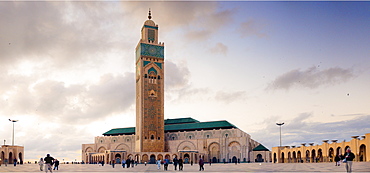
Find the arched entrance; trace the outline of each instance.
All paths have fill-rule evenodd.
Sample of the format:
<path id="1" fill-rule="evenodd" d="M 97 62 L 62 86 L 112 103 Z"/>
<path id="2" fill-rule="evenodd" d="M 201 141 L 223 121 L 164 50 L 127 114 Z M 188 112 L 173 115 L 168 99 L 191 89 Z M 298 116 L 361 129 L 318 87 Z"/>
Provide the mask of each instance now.
<path id="1" fill-rule="evenodd" d="M 284 157 L 284 152 L 282 152 L 281 155 L 281 163 L 285 163 L 284 161 L 285 155 Z"/>
<path id="2" fill-rule="evenodd" d="M 215 157 L 212 158 L 212 163 L 218 163 L 218 159 Z"/>
<path id="3" fill-rule="evenodd" d="M 359 161 L 362 161 L 360 162 L 365 161 L 366 161 L 366 146 L 367 145 L 363 144 L 360 146 L 359 155 Z"/>
<path id="4" fill-rule="evenodd" d="M 121 162 L 121 154 L 116 154 L 115 157 L 115 163 L 120 164 Z"/>
<path id="5" fill-rule="evenodd" d="M 305 156 L 307 164 L 308 163 L 310 162 L 310 151 L 308 150 L 306 150 L 306 155 Z"/>
<path id="6" fill-rule="evenodd" d="M 13 155 L 11 151 L 9 154 L 9 158 L 8 156 L 9 160 L 8 158 L 8 163 L 12 164 L 13 162 Z"/>
<path id="7" fill-rule="evenodd" d="M 184 156 L 184 163 L 186 163 L 186 164 L 190 162 L 190 158 L 189 154 L 186 153 Z"/>
<path id="8" fill-rule="evenodd" d="M 329 150 L 329 161 L 332 162 L 333 162 L 334 150 L 335 149 L 331 148 Z"/>
<path id="9" fill-rule="evenodd" d="M 316 157 L 316 151 L 313 149 L 311 153 L 311 162 L 317 162 Z"/>
<path id="10" fill-rule="evenodd" d="M 319 157 L 318 161 L 320 162 L 324 162 L 323 161 L 322 149 L 319 149 L 318 152 L 318 159 Z"/>
<path id="11" fill-rule="evenodd" d="M 264 162 L 264 160 L 261 154 L 258 154 L 256 158 L 255 162 Z"/>
<path id="12" fill-rule="evenodd" d="M 150 162 L 149 163 L 151 164 L 155 164 L 156 163 L 156 159 L 155 155 L 151 155 L 150 158 Z"/>
<path id="13" fill-rule="evenodd" d="M 302 159 L 301 152 L 299 151 L 298 150 L 297 155 L 298 162 L 303 162 Z"/>
<path id="14" fill-rule="evenodd" d="M 23 160 L 22 153 L 19 153 L 18 157 L 20 164 L 23 164 Z"/>
<path id="15" fill-rule="evenodd" d="M 342 154 L 341 147 L 337 147 L 336 151 L 336 155 L 341 155 Z"/>
<path id="16" fill-rule="evenodd" d="M 275 152 L 273 158 L 274 159 L 274 163 L 278 162 L 277 161 L 277 157 Z"/>
<path id="17" fill-rule="evenodd" d="M 236 156 L 233 156 L 232 159 L 232 163 L 237 163 L 237 159 Z"/>
<path id="18" fill-rule="evenodd" d="M 147 153 L 146 155 L 145 153 L 142 157 L 142 161 L 144 162 L 151 163 L 147 161 L 149 161 L 149 159 Z"/>
<path id="19" fill-rule="evenodd" d="M 296 151 L 293 151 L 293 162 L 296 163 L 297 161 Z"/>

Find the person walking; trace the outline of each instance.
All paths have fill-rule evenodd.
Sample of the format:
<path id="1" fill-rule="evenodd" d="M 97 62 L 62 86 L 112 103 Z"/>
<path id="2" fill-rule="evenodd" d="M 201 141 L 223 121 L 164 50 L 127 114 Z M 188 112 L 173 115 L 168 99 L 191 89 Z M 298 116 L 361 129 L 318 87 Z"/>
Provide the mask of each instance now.
<path id="1" fill-rule="evenodd" d="M 334 159 L 334 160 L 336 163 L 335 167 L 336 166 L 340 166 L 340 159 L 341 161 L 339 154 L 337 154 Z"/>
<path id="2" fill-rule="evenodd" d="M 51 173 L 52 171 L 52 164 L 54 160 L 54 158 L 49 155 L 51 154 L 47 154 L 45 158 L 44 157 L 45 165 L 45 172 L 48 172 L 49 169 Z"/>
<path id="3" fill-rule="evenodd" d="M 179 170 L 182 171 L 183 169 L 183 159 L 180 157 L 178 161 L 179 166 Z"/>
<path id="4" fill-rule="evenodd" d="M 156 163 L 157 165 L 158 170 L 160 170 L 161 164 L 161 160 L 159 158 Z"/>
<path id="5" fill-rule="evenodd" d="M 173 160 L 174 170 L 177 170 L 178 160 L 176 155 L 175 158 Z"/>
<path id="6" fill-rule="evenodd" d="M 54 167 L 53 170 L 56 170 L 54 169 L 58 170 L 59 168 L 59 160 L 55 159 L 54 163 Z"/>
<path id="7" fill-rule="evenodd" d="M 164 170 L 167 171 L 168 169 L 169 160 L 166 158 L 164 160 Z"/>
<path id="8" fill-rule="evenodd" d="M 353 160 L 355 157 L 354 153 L 352 153 L 350 149 L 347 149 L 347 152 L 345 157 L 345 161 L 344 161 L 346 164 L 346 171 L 348 172 L 352 172 L 352 164 Z"/>
<path id="9" fill-rule="evenodd" d="M 40 167 L 40 171 L 43 171 L 44 162 L 43 158 L 40 158 L 39 162 L 38 160 L 38 163 Z"/>
<path id="10" fill-rule="evenodd" d="M 200 155 L 199 164 L 199 168 L 200 166 L 199 171 L 204 171 L 204 162 L 201 156 Z"/>
<path id="11" fill-rule="evenodd" d="M 115 160 L 113 158 L 111 162 L 112 168 L 114 168 L 115 164 Z"/>
<path id="12" fill-rule="evenodd" d="M 124 159 L 122 159 L 122 167 L 125 168 L 126 162 L 126 160 Z"/>

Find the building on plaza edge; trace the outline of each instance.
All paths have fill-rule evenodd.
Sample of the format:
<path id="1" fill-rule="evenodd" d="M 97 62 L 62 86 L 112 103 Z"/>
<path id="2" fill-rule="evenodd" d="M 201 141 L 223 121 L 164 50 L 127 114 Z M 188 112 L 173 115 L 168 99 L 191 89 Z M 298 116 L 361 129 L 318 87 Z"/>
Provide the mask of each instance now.
<path id="1" fill-rule="evenodd" d="M 314 145 L 314 143 L 302 143 L 302 145 L 297 147 L 295 146 L 288 146 L 274 147 L 272 148 L 273 160 L 274 163 L 298 163 L 329 162 L 334 162 L 335 155 L 344 155 L 348 148 L 356 155 L 354 161 L 365 162 L 370 162 L 370 148 L 368 147 L 370 144 L 370 132 L 362 136 L 352 136 L 351 140 L 347 142 L 345 141 L 338 143 L 337 140 L 323 140 L 323 143 L 320 145 Z"/>
<path id="2" fill-rule="evenodd" d="M 176 157 L 181 158 L 187 163 L 193 161 L 195 164 L 201 156 L 205 161 L 214 163 L 223 162 L 270 162 L 271 154 L 269 150 L 261 144 L 253 140 L 250 135 L 246 133 L 227 121 L 218 121 L 200 122 L 192 118 L 164 119 L 164 43 L 158 42 L 158 26 L 151 18 L 151 11 L 141 30 L 141 38 L 136 48 L 136 127 L 132 127 L 112 129 L 106 132 L 101 136 L 95 137 L 94 144 L 82 144 L 82 161 L 89 163 L 103 162 L 108 163 L 114 159 L 118 164 L 122 159 L 130 158 L 140 163 L 153 163 L 158 159 L 162 160 L 166 158 L 171 160 Z"/>
<path id="3" fill-rule="evenodd" d="M 1 154 L 0 155 L 0 164 L 5 164 L 6 161 L 9 164 L 13 164 L 16 159 L 18 163 L 23 164 L 24 156 L 24 148 L 23 146 L 9 145 L 5 145 L 5 144 L 1 146 L 0 149 Z"/>

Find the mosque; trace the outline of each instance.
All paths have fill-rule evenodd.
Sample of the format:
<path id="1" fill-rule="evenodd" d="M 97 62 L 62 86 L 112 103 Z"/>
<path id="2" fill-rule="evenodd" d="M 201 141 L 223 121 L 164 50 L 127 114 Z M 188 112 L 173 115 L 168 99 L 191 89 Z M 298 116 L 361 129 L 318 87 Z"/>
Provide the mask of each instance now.
<path id="1" fill-rule="evenodd" d="M 271 162 L 271 153 L 268 149 L 258 142 L 252 139 L 251 136 L 226 120 L 201 122 L 190 117 L 171 119 L 164 119 L 164 71 L 165 67 L 164 60 L 164 43 L 158 42 L 158 27 L 152 19 L 151 11 L 141 30 L 141 38 L 136 48 L 136 127 L 131 127 L 112 129 L 102 134 L 104 136 L 96 136 L 93 144 L 82 144 L 82 161 L 88 163 L 104 162 L 108 163 L 114 159 L 117 164 L 123 159 L 131 158 L 139 163 L 153 163 L 158 159 L 162 160 L 166 158 L 171 160 L 176 157 L 183 158 L 185 163 L 193 162 L 197 163 L 200 156 L 207 162 L 217 163 L 222 162 Z"/>

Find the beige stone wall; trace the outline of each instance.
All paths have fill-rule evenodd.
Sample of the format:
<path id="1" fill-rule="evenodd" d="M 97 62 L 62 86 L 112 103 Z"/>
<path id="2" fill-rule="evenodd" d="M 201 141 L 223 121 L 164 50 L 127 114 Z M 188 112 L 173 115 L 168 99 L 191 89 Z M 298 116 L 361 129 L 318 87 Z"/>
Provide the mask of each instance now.
<path id="1" fill-rule="evenodd" d="M 356 136 L 351 140 L 346 142 L 346 141 L 341 142 L 325 140 L 321 145 L 307 144 L 297 147 L 291 147 L 287 146 L 279 147 L 272 147 L 272 159 L 276 159 L 276 163 L 292 163 L 301 161 L 306 162 L 333 162 L 334 158 L 336 154 L 344 154 L 346 149 L 350 148 L 355 155 L 356 156 L 355 161 L 370 161 L 370 133 L 368 133 L 363 136 Z"/>
<path id="2" fill-rule="evenodd" d="M 4 163 L 6 158 L 7 160 L 8 158 L 8 163 L 10 164 L 14 163 L 13 159 L 17 159 L 17 163 L 18 162 L 24 161 L 24 147 L 22 146 L 16 146 L 6 145 L 2 145 L 0 148 L 0 158 L 2 163 Z"/>

